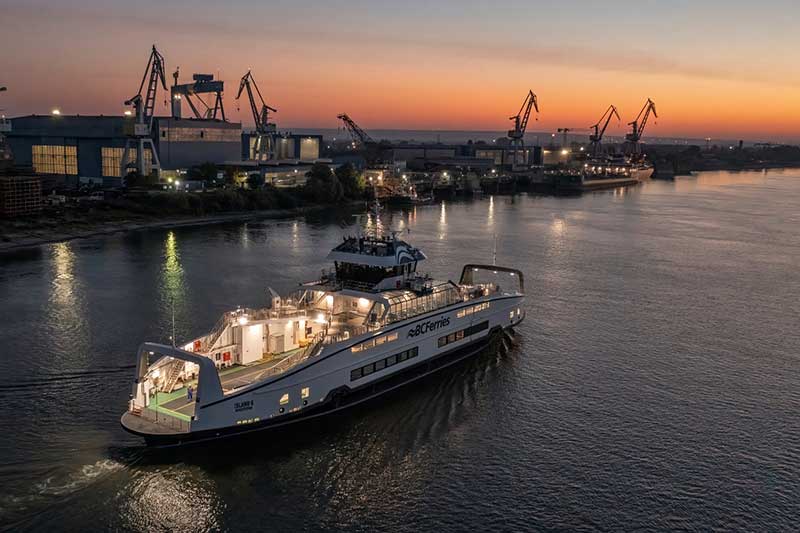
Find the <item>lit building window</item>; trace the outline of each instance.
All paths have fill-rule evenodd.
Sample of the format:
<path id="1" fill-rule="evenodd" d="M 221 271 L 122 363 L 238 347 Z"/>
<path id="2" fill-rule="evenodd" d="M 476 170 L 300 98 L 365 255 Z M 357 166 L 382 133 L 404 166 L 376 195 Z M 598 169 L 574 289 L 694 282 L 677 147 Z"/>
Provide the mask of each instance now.
<path id="1" fill-rule="evenodd" d="M 285 405 L 289 403 L 289 395 L 290 394 L 286 393 L 282 395 L 279 401 L 280 405 Z"/>
<path id="2" fill-rule="evenodd" d="M 101 147 L 102 165 L 102 172 L 104 177 L 121 177 L 121 164 L 124 148 L 114 147 Z M 150 171 L 152 167 L 152 152 L 147 148 L 144 153 L 145 167 L 146 171 Z M 129 151 L 128 163 L 135 163 L 136 153 L 133 149 Z"/>
<path id="3" fill-rule="evenodd" d="M 77 160 L 77 146 L 53 145 L 32 145 L 32 162 L 35 172 L 46 174 L 78 175 Z"/>

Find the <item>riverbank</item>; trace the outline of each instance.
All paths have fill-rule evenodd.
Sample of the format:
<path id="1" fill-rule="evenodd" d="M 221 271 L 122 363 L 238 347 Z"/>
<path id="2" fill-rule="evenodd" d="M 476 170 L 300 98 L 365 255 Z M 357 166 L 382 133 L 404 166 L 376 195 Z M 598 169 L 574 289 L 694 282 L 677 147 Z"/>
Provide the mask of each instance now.
<path id="1" fill-rule="evenodd" d="M 213 215 L 191 216 L 178 216 L 155 220 L 144 215 L 132 216 L 118 220 L 76 220 L 67 225 L 29 224 L 16 227 L 2 226 L 2 241 L 0 241 L 0 254 L 36 247 L 42 245 L 111 234 L 152 229 L 160 229 L 218 224 L 232 222 L 244 222 L 256 220 L 289 218 L 329 209 L 330 205 L 313 205 L 287 209 L 270 209 L 236 212 Z M 361 201 L 353 201 L 345 205 L 353 207 L 365 204 Z"/>

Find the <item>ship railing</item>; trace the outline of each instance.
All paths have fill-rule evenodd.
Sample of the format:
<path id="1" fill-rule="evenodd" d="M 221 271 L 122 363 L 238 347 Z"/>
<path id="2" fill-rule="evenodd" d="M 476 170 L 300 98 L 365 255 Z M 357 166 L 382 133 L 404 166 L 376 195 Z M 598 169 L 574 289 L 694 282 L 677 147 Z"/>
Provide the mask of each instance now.
<path id="1" fill-rule="evenodd" d="M 296 366 L 311 357 L 317 355 L 319 349 L 322 344 L 322 339 L 325 332 L 318 332 L 312 339 L 312 340 L 304 349 L 293 352 L 257 374 L 253 378 L 250 382 L 254 382 L 272 376 L 280 374 Z"/>
<path id="2" fill-rule="evenodd" d="M 132 400 L 129 407 L 129 412 L 134 415 L 138 416 L 155 424 L 164 427 L 180 432 L 186 432 L 190 431 L 190 422 L 153 409 L 148 406 L 143 408 L 135 406 Z"/>

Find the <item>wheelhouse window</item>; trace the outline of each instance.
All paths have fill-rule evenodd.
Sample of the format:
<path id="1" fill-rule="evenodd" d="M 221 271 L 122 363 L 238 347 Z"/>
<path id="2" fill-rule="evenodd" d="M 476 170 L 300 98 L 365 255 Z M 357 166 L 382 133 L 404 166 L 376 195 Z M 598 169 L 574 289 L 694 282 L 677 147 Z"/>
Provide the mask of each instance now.
<path id="1" fill-rule="evenodd" d="M 280 405 L 285 405 L 289 403 L 289 395 L 290 394 L 286 393 L 282 395 L 279 401 Z"/>

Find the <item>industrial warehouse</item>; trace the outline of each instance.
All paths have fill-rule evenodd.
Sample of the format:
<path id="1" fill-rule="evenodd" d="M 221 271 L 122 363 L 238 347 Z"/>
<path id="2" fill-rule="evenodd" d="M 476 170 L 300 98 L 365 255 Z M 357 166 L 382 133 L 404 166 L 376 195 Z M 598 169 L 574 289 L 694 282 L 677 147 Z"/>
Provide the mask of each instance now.
<path id="1" fill-rule="evenodd" d="M 280 132 L 256 106 L 256 98 L 262 98 L 249 72 L 243 78 L 237 99 L 246 91 L 256 124 L 255 132 L 243 131 L 241 123 L 227 121 L 223 101 L 224 83 L 206 74 L 194 74 L 192 83 L 179 83 L 178 69 L 173 74 L 173 84 L 169 89 L 171 116 L 153 115 L 158 88 L 167 91 L 163 56 L 153 47 L 138 93 L 124 103 L 131 108 L 122 116 L 93 116 L 67 115 L 55 108 L 49 115 L 30 115 L 5 120 L 5 137 L 16 166 L 30 168 L 38 175 L 62 177 L 60 186 L 68 188 L 90 183 L 105 188 L 122 186 L 124 177 L 132 170 L 147 176 L 155 172 L 164 180 L 196 165 L 211 163 L 221 166 L 250 162 L 250 170 L 259 170 L 263 175 L 292 174 L 299 167 L 306 167 L 320 159 L 321 136 Z M 204 95 L 212 95 L 211 105 L 203 99 Z M 183 117 L 184 107 L 189 109 L 191 116 Z"/>

